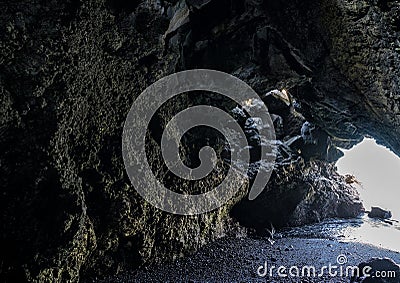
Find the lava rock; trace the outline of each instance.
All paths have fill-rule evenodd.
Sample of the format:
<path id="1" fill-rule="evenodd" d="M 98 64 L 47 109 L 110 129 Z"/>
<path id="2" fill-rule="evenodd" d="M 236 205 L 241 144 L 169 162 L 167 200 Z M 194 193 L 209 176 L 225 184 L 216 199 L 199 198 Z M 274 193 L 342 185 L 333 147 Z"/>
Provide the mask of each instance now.
<path id="1" fill-rule="evenodd" d="M 271 222 L 275 227 L 292 226 L 298 226 L 318 222 L 324 219 L 334 217 L 347 218 L 358 217 L 365 211 L 358 192 L 350 185 L 346 183 L 342 177 L 337 173 L 334 164 L 327 165 L 325 162 L 317 160 L 306 162 L 300 157 L 295 160 L 290 158 L 280 160 L 270 180 L 266 187 L 259 197 L 252 201 L 245 199 L 235 205 L 231 213 L 242 225 L 258 229 L 269 228 Z"/>
<path id="2" fill-rule="evenodd" d="M 388 219 L 392 217 L 392 215 L 391 211 L 385 210 L 379 207 L 372 207 L 370 212 L 368 214 L 369 217 L 371 218 Z"/>
<path id="3" fill-rule="evenodd" d="M 301 135 L 303 139 L 306 144 L 315 144 L 317 143 L 316 138 L 313 133 L 316 129 L 315 125 L 314 125 L 308 121 L 304 123 L 301 128 Z"/>
<path id="4" fill-rule="evenodd" d="M 281 91 L 275 89 L 275 90 L 270 91 L 263 96 L 262 99 L 266 104 L 269 110 L 273 113 L 275 113 L 289 108 L 291 104 L 291 100 L 288 93 L 285 90 Z"/>
<path id="5" fill-rule="evenodd" d="M 351 278 L 350 283 L 356 282 L 369 283 L 400 283 L 400 266 L 390 259 L 386 258 L 373 258 L 369 260 L 358 265 L 359 270 L 361 274 L 356 274 Z M 385 274 L 385 276 L 382 275 Z"/>

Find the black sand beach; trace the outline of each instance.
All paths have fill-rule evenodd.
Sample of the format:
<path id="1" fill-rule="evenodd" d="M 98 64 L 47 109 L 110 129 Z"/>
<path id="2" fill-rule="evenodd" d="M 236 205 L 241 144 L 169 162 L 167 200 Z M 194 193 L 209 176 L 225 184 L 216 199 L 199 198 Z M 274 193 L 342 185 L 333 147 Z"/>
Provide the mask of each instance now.
<path id="1" fill-rule="evenodd" d="M 127 273 L 97 281 L 101 282 L 330 282 L 334 283 L 349 282 L 350 278 L 340 277 L 340 268 L 337 269 L 338 276 L 331 276 L 327 270 L 321 278 L 317 276 L 323 266 L 335 265 L 340 266 L 337 262 L 339 256 L 347 260 L 343 267 L 354 266 L 373 257 L 390 258 L 397 262 L 400 262 L 400 253 L 378 248 L 367 244 L 342 242 L 332 239 L 322 239 L 286 238 L 278 239 L 272 246 L 266 237 L 258 239 L 249 237 L 239 238 L 228 237 L 206 246 L 194 255 L 172 263 L 153 266 L 131 273 Z M 275 268 L 273 277 L 257 275 L 257 270 L 267 262 L 267 268 L 284 266 L 288 269 L 294 265 L 300 269 L 305 266 L 315 266 L 317 273 L 316 277 L 279 277 Z"/>

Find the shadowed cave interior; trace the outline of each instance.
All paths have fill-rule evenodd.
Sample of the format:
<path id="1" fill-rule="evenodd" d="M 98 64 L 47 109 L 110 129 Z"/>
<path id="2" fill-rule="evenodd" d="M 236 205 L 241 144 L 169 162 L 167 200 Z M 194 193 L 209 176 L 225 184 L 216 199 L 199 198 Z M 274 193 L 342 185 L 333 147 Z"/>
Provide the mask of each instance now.
<path id="1" fill-rule="evenodd" d="M 350 182 L 336 171 L 337 161 L 344 173 L 353 174 L 366 186 L 358 165 L 344 166 L 344 160 L 360 147 L 373 142 L 363 138 L 370 137 L 400 156 L 400 2 L 395 0 L 324 0 L 316 2 L 309 0 L 109 0 L 21 1 L 1 1 L 0 102 L 0 175 L 1 197 L 0 282 L 75 282 L 107 277 L 155 264 L 163 264 L 187 257 L 225 237 L 253 236 L 266 238 L 272 225 L 278 229 L 300 227 L 337 218 L 352 222 L 365 212 L 360 198 L 365 190 Z M 245 184 L 233 198 L 216 210 L 196 216 L 180 216 L 164 212 L 148 204 L 132 186 L 125 169 L 121 152 L 123 126 L 131 105 L 141 92 L 158 80 L 173 73 L 198 68 L 222 71 L 241 79 L 254 89 L 260 99 L 268 108 L 276 133 L 277 158 L 271 178 L 261 195 L 253 201 L 247 200 L 247 193 L 257 171 L 268 165 L 259 154 L 262 143 L 254 125 L 256 117 L 250 117 L 240 107 L 215 95 L 183 95 L 166 103 L 153 118 L 147 135 L 146 152 L 154 174 L 165 184 L 173 184 L 179 192 L 201 193 L 224 178 L 229 156 L 229 152 L 219 134 L 203 128 L 194 129 L 182 138 L 181 157 L 185 163 L 195 167 L 197 152 L 203 145 L 215 145 L 222 166 L 201 183 L 178 180 L 166 169 L 160 150 L 160 134 L 170 119 L 180 109 L 203 103 L 214 104 L 232 116 L 245 132 L 252 158 Z M 386 171 L 398 172 L 398 166 L 385 161 Z M 368 164 L 375 164 L 382 153 L 376 153 Z M 251 244 L 260 244 L 259 240 L 249 239 Z M 386 191 L 383 196 L 398 196 Z"/>

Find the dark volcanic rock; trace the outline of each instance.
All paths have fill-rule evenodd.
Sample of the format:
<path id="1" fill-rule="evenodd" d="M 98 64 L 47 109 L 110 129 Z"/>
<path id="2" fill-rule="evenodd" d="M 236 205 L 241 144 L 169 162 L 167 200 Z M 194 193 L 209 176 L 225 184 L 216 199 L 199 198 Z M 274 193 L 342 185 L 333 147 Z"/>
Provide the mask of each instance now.
<path id="1" fill-rule="evenodd" d="M 1 16 L 1 37 L 0 116 L 1 236 L 0 281 L 20 282 L 37 280 L 41 282 L 77 282 L 80 275 L 114 273 L 127 267 L 131 268 L 147 262 L 173 259 L 195 250 L 200 246 L 231 231 L 236 226 L 228 216 L 230 207 L 242 197 L 239 195 L 220 209 L 198 217 L 175 216 L 158 210 L 145 202 L 132 187 L 125 173 L 121 151 L 122 126 L 131 104 L 144 88 L 166 74 L 173 72 L 178 55 L 165 49 L 162 34 L 167 30 L 169 21 L 161 12 L 161 8 L 143 3 L 129 10 L 119 1 L 107 1 L 106 5 L 98 1 L 70 1 L 38 3 L 18 1 L 0 4 Z M 164 167 L 160 166 L 160 156 L 155 153 L 150 160 L 162 176 Z M 159 146 L 153 137 L 149 142 L 149 153 L 156 152 Z M 167 110 L 159 114 L 161 120 L 169 115 Z M 208 182 L 218 182 L 221 174 Z"/>
<path id="2" fill-rule="evenodd" d="M 243 201 L 235 208 L 237 217 L 249 226 L 264 226 L 272 222 L 295 225 L 333 216 L 353 217 L 362 210 L 357 193 L 336 174 L 332 164 L 340 155 L 335 146 L 348 148 L 370 135 L 400 154 L 400 82 L 399 1 L 363 1 L 325 0 L 321 2 L 292 0 L 268 1 L 226 0 L 192 1 L 131 1 L 111 0 L 21 1 L 0 2 L 0 166 L 1 206 L 0 272 L 2 281 L 20 282 L 26 280 L 74 282 L 85 276 L 114 273 L 146 263 L 177 258 L 237 228 L 229 216 L 230 209 L 246 194 L 246 187 L 229 203 L 217 210 L 197 217 L 173 215 L 161 212 L 144 201 L 132 187 L 125 173 L 121 155 L 121 137 L 124 120 L 133 101 L 145 88 L 164 76 L 179 70 L 195 68 L 210 68 L 228 72 L 246 81 L 261 97 L 274 90 L 289 94 L 289 104 L 283 99 L 271 108 L 277 130 L 279 152 L 275 174 L 263 194 L 253 202 Z M 159 141 L 163 127 L 176 111 L 194 103 L 195 99 L 184 97 L 166 104 L 155 116 L 149 131 L 148 154 L 156 175 L 164 182 L 173 183 L 161 159 Z M 209 184 L 218 183 L 225 176 L 222 169 L 202 185 L 176 181 L 178 189 L 183 192 L 203 192 Z M 307 121 L 316 127 L 318 142 L 309 144 L 299 139 L 302 125 Z M 248 124 L 248 134 L 257 150 L 257 135 Z M 197 163 L 187 146 L 183 151 L 187 162 Z M 223 108 L 233 110 L 232 104 L 210 99 Z M 242 117 L 244 125 L 249 117 Z M 197 140 L 189 136 L 186 141 Z"/>
<path id="3" fill-rule="evenodd" d="M 388 258 L 373 258 L 369 260 L 358 265 L 360 272 L 361 273 L 353 277 L 350 281 L 350 283 L 354 282 L 371 283 L 396 283 L 400 282 L 400 266 L 392 260 Z"/>
<path id="4" fill-rule="evenodd" d="M 360 216 L 364 209 L 357 192 L 349 185 L 345 182 L 343 177 L 338 175 L 333 165 L 327 165 L 319 161 L 305 162 L 302 158 L 296 162 L 290 164 L 278 166 L 271 180 L 263 192 L 256 200 L 252 201 L 244 199 L 233 209 L 232 214 L 235 218 L 239 219 L 240 223 L 246 226 L 253 227 L 261 230 L 265 227 L 270 227 L 270 223 L 278 227 L 287 226 L 296 226 L 316 222 L 326 218 L 333 217 L 351 218 Z"/>
<path id="5" fill-rule="evenodd" d="M 392 215 L 391 211 L 385 210 L 381 208 L 377 207 L 372 207 L 370 212 L 368 214 L 369 217 L 372 218 L 388 219 L 392 217 Z"/>

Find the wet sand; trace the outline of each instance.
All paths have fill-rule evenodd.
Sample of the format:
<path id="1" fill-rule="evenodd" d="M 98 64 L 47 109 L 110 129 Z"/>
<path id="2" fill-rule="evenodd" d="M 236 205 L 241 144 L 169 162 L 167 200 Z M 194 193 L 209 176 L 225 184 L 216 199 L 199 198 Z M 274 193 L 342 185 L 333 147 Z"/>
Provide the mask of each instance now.
<path id="1" fill-rule="evenodd" d="M 347 266 L 354 266 L 373 257 L 388 257 L 399 263 L 400 259 L 400 253 L 375 247 L 368 244 L 349 242 L 343 242 L 337 239 L 284 237 L 276 240 L 274 244 L 270 243 L 267 238 L 241 237 L 241 238 L 227 237 L 205 246 L 193 255 L 175 262 L 157 265 L 107 278 L 100 280 L 96 279 L 95 282 L 328 282 L 337 283 L 350 281 L 350 277 L 345 277 L 347 272 L 343 272 L 344 277 L 340 277 L 340 265 L 344 271 Z M 331 276 L 326 269 L 322 277 L 318 277 L 322 266 L 337 265 L 337 276 Z M 312 276 L 301 277 L 301 269 L 305 266 L 312 266 L 316 267 L 316 277 Z M 297 267 L 300 271 L 300 277 L 290 277 L 288 269 L 293 266 Z M 276 268 L 282 265 L 286 267 L 286 273 L 288 277 L 279 277 Z M 274 265 L 272 276 L 261 277 L 265 271 L 265 261 L 269 270 Z M 296 274 L 296 269 L 292 268 L 292 274 Z M 339 257 L 340 263 L 347 262 L 341 265 L 337 263 Z"/>

